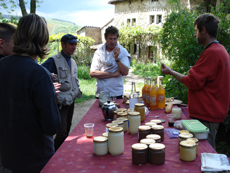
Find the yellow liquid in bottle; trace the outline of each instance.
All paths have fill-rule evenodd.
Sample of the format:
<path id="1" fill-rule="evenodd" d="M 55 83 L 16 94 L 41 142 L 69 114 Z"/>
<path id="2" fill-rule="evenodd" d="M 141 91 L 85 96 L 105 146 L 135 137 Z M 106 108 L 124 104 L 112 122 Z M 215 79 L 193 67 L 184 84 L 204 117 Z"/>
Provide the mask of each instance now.
<path id="1" fill-rule="evenodd" d="M 142 89 L 142 98 L 144 102 L 145 104 L 146 102 L 146 89 L 147 85 L 145 83 Z"/>
<path id="2" fill-rule="evenodd" d="M 150 95 L 150 109 L 153 110 L 157 110 L 158 108 L 158 89 L 157 85 L 155 85 L 151 88 Z"/>
<path id="3" fill-rule="evenodd" d="M 160 109 L 164 109 L 165 107 L 165 90 L 161 84 L 158 90 L 158 108 Z"/>

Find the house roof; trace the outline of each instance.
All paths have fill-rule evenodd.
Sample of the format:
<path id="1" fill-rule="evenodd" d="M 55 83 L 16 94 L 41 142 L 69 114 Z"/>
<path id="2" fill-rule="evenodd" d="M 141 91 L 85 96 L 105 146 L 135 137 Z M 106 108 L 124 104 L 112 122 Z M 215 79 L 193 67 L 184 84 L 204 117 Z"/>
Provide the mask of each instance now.
<path id="1" fill-rule="evenodd" d="M 76 33 L 80 31 L 85 28 L 99 28 L 101 27 L 88 26 L 85 26 L 81 27 L 78 31 L 77 29 Z"/>
<path id="2" fill-rule="evenodd" d="M 129 0 L 111 0 L 107 3 L 110 4 L 114 4 L 118 2 L 122 2 L 127 1 Z"/>

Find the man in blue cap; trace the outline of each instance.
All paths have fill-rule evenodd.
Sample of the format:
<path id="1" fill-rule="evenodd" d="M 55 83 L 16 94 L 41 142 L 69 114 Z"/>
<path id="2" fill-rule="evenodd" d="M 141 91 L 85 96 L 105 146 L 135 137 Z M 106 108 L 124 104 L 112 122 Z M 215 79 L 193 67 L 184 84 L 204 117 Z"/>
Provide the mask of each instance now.
<path id="1" fill-rule="evenodd" d="M 74 53 L 76 49 L 77 43 L 78 41 L 76 36 L 69 34 L 65 34 L 61 39 L 61 41 L 62 51 L 56 55 L 47 59 L 42 65 L 43 66 L 49 70 L 50 72 L 54 74 L 54 78 L 55 82 L 59 82 L 61 84 L 60 89 L 60 93 L 57 93 L 57 103 L 58 105 L 61 118 L 61 125 L 59 130 L 54 140 L 55 150 L 57 150 L 64 141 L 68 135 L 70 130 L 73 115 L 74 111 L 74 102 L 76 98 L 80 98 L 82 94 L 82 93 L 79 87 L 79 83 L 77 75 L 77 67 L 76 63 L 71 57 Z"/>

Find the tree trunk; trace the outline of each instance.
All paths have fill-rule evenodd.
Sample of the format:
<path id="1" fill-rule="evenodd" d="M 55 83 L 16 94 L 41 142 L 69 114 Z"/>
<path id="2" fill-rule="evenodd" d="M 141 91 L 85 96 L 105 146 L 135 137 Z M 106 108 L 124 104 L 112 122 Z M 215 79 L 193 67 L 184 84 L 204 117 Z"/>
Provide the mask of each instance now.
<path id="1" fill-rule="evenodd" d="M 31 0 L 30 7 L 30 13 L 36 13 L 36 0 Z"/>
<path id="2" fill-rule="evenodd" d="M 21 9 L 22 15 L 24 16 L 28 14 L 26 10 L 26 9 L 25 5 L 24 0 L 19 0 L 19 5 Z"/>

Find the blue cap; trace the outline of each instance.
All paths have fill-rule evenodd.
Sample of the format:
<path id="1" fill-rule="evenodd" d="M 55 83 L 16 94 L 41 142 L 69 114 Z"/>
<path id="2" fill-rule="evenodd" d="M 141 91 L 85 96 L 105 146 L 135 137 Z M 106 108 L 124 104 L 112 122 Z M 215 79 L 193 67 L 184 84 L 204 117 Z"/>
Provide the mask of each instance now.
<path id="1" fill-rule="evenodd" d="M 76 42 L 80 42 L 78 41 L 76 36 L 69 34 L 64 35 L 61 39 L 61 42 L 67 42 L 71 43 Z"/>

